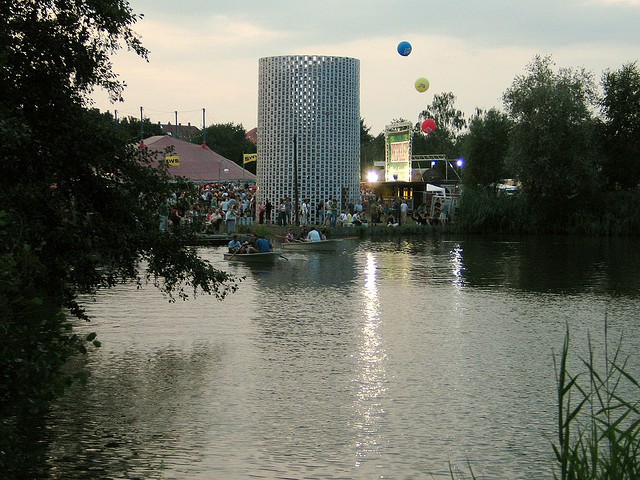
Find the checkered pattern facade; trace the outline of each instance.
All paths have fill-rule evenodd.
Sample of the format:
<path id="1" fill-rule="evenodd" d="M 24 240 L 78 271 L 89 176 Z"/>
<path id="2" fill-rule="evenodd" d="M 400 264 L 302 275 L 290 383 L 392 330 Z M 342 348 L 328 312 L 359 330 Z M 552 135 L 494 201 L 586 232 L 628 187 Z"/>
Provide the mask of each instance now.
<path id="1" fill-rule="evenodd" d="M 360 175 L 360 141 L 359 60 L 353 58 L 324 56 L 280 56 L 261 58 L 259 64 L 257 171 L 258 201 L 266 202 L 268 198 L 276 207 L 281 198 L 290 197 L 293 203 L 295 198 L 294 163 L 294 150 L 297 154 L 298 191 L 300 199 L 309 199 L 312 206 L 311 221 L 316 223 L 315 205 L 321 200 L 336 199 L 342 207 L 358 200 Z"/>

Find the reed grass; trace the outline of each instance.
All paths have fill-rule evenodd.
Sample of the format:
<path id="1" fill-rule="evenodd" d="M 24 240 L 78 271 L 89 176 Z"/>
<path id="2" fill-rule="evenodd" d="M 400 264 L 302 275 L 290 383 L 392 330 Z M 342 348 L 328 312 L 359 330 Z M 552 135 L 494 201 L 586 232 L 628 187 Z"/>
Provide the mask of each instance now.
<path id="1" fill-rule="evenodd" d="M 554 473 L 555 480 L 640 480 L 640 383 L 628 370 L 628 357 L 621 358 L 622 338 L 611 356 L 608 349 L 607 320 L 605 315 L 604 373 L 600 373 L 596 365 L 596 358 L 590 336 L 588 342 L 588 356 L 578 358 L 583 371 L 573 375 L 569 368 L 570 334 L 567 326 L 561 354 L 554 357 L 557 387 L 557 442 L 552 445 L 557 463 Z M 452 466 L 449 462 L 449 472 L 452 480 L 457 479 Z M 469 475 L 472 480 L 477 479 L 469 464 Z"/>
<path id="2" fill-rule="evenodd" d="M 605 318 L 605 364 L 603 374 L 597 370 L 593 346 L 589 337 L 588 357 L 579 359 L 584 371 L 576 374 L 570 372 L 567 365 L 570 345 L 568 327 L 565 336 L 562 352 L 558 359 L 554 356 L 557 385 L 558 415 L 558 438 L 553 447 L 558 464 L 559 471 L 554 472 L 554 478 L 564 480 L 630 480 L 640 478 L 640 401 L 640 384 L 627 370 L 627 359 L 621 359 L 621 340 L 611 358 L 608 351 Z"/>

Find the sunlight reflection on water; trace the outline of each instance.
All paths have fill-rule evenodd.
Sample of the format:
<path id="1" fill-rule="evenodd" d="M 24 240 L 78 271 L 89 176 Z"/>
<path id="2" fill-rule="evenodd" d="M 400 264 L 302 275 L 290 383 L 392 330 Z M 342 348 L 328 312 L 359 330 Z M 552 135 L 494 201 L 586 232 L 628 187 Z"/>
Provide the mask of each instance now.
<path id="1" fill-rule="evenodd" d="M 573 263 L 563 261 L 566 251 L 555 254 L 550 246 L 527 243 L 428 239 L 418 241 L 348 242 L 338 254 L 292 254 L 272 268 L 225 264 L 218 248 L 202 250 L 216 266 L 246 277 L 237 293 L 220 303 L 209 297 L 169 305 L 154 289 L 122 286 L 85 301 L 93 322 L 77 326 L 80 331 L 97 331 L 104 346 L 88 356 L 87 367 L 92 374 L 86 387 L 76 386 L 53 408 L 49 428 L 49 478 L 354 478 L 449 478 L 448 463 L 466 475 L 468 462 L 479 477 L 519 479 L 552 477 L 555 402 L 552 351 L 560 349 L 566 321 L 574 330 L 574 343 L 582 346 L 588 332 L 595 335 L 596 347 L 606 311 L 613 338 L 624 330 L 626 351 L 637 352 L 640 310 L 636 255 L 630 252 L 612 276 L 613 251 L 571 252 Z M 636 356 L 631 367 L 639 370 Z"/>

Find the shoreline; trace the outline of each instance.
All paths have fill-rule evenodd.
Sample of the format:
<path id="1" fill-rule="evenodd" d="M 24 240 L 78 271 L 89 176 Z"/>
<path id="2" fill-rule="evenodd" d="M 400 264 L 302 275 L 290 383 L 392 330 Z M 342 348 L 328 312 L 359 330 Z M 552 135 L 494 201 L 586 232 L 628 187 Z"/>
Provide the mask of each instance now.
<path id="1" fill-rule="evenodd" d="M 373 238 L 403 236 L 422 236 L 452 233 L 454 230 L 451 225 L 422 225 L 414 223 L 410 223 L 393 227 L 380 224 L 375 226 L 323 227 L 312 225 L 306 226 L 307 229 L 313 227 L 324 230 L 328 238 L 346 238 L 350 237 L 367 238 Z M 280 226 L 273 224 L 238 225 L 235 232 L 203 233 L 196 234 L 196 245 L 226 245 L 234 234 L 243 235 L 257 234 L 275 240 L 283 239 L 288 231 L 292 228 L 294 235 L 298 235 L 303 227 L 294 225 Z"/>

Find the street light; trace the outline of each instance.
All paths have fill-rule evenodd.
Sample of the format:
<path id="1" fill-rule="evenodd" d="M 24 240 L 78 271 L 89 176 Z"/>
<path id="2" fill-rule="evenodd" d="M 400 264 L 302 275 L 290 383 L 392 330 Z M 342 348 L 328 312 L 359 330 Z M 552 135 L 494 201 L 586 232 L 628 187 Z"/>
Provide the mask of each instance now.
<path id="1" fill-rule="evenodd" d="M 367 182 L 370 183 L 374 183 L 378 182 L 379 178 L 379 175 L 377 171 L 375 170 L 371 170 L 366 173 Z"/>

